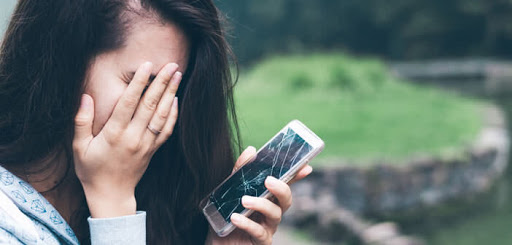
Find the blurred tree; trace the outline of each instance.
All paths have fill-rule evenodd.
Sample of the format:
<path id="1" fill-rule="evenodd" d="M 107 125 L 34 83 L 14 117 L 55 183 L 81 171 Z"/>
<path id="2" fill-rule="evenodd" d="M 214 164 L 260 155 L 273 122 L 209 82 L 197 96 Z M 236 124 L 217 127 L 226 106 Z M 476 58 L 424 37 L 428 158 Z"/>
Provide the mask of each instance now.
<path id="1" fill-rule="evenodd" d="M 491 52 L 491 53 L 503 51 L 508 55 L 512 55 L 512 50 L 510 50 L 512 38 L 512 15 L 511 17 L 512 9 L 512 0 L 506 0 L 478 1 L 476 0 L 457 0 L 461 11 L 476 16 L 481 16 L 485 22 L 485 30 L 482 47 L 484 52 Z"/>
<path id="2" fill-rule="evenodd" d="M 232 41 L 241 63 L 251 62 L 269 54 L 312 51 L 346 50 L 353 53 L 377 55 L 392 59 L 482 56 L 512 57 L 512 0 L 390 0 L 386 1 L 372 0 L 252 0 L 217 0 L 219 7 L 227 13 L 228 19 L 234 28 L 234 37 Z"/>

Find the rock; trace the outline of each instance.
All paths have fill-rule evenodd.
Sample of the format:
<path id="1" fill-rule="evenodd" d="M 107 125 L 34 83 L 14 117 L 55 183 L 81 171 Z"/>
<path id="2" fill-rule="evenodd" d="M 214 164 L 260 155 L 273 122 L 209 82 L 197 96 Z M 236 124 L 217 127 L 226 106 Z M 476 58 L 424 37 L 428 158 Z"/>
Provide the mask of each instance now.
<path id="1" fill-rule="evenodd" d="M 370 244 L 379 243 L 386 241 L 398 236 L 399 234 L 398 230 L 395 224 L 393 223 L 388 222 L 386 223 L 382 223 L 371 226 L 365 230 L 364 230 L 362 235 L 363 241 Z"/>

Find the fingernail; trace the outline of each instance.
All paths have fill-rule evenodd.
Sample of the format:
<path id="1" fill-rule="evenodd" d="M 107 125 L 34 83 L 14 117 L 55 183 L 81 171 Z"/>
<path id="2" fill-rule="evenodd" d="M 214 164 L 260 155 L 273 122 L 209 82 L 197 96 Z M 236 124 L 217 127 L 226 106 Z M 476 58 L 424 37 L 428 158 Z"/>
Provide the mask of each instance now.
<path id="1" fill-rule="evenodd" d="M 312 173 L 313 169 L 312 166 L 308 165 L 307 168 L 307 172 L 308 174 Z"/>
<path id="2" fill-rule="evenodd" d="M 268 186 L 273 187 L 277 185 L 278 184 L 278 180 L 274 177 L 272 176 L 268 176 L 266 180 Z"/>
<path id="3" fill-rule="evenodd" d="M 255 201 L 253 197 L 249 196 L 243 196 L 242 199 L 242 204 L 245 206 L 251 206 L 253 205 Z"/>
<path id="4" fill-rule="evenodd" d="M 141 69 L 145 72 L 150 72 L 152 68 L 152 64 L 153 65 L 151 62 L 147 61 L 148 62 L 144 62 L 141 67 Z"/>
<path id="5" fill-rule="evenodd" d="M 175 97 L 174 98 L 173 102 L 172 107 L 177 108 L 178 108 L 178 97 L 177 96 Z"/>
<path id="6" fill-rule="evenodd" d="M 87 95 L 83 94 L 81 100 L 81 102 L 80 107 L 83 108 L 90 108 L 91 106 L 91 102 Z"/>
<path id="7" fill-rule="evenodd" d="M 179 68 L 179 65 L 175 63 L 172 63 L 169 69 L 168 70 L 172 78 L 172 76 L 176 73 L 177 68 Z"/>
<path id="8" fill-rule="evenodd" d="M 241 222 L 242 218 L 241 220 L 241 215 L 237 213 L 233 213 L 231 216 L 231 220 L 234 222 L 238 223 Z"/>
<path id="9" fill-rule="evenodd" d="M 182 73 L 178 71 L 177 72 L 176 71 L 172 77 L 171 81 L 171 85 L 178 86 L 181 81 L 182 77 Z"/>
<path id="10" fill-rule="evenodd" d="M 177 71 L 174 76 L 175 76 L 175 80 L 174 81 L 175 83 L 179 83 L 180 82 L 182 77 L 182 73 L 178 71 Z"/>

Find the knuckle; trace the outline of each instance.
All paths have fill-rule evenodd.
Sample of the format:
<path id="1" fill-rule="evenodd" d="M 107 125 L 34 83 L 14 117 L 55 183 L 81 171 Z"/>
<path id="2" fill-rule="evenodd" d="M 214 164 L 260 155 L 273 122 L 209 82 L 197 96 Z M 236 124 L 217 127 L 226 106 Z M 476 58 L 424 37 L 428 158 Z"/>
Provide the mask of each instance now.
<path id="1" fill-rule="evenodd" d="M 282 214 L 282 209 L 280 208 L 278 208 L 276 214 L 277 215 L 273 218 L 279 223 L 281 222 L 282 216 L 283 212 Z"/>
<path id="2" fill-rule="evenodd" d="M 119 141 L 119 137 L 105 137 L 106 142 L 111 146 L 113 146 L 117 145 Z"/>
<path id="3" fill-rule="evenodd" d="M 169 89 L 171 94 L 176 94 L 178 89 L 178 86 L 171 84 L 170 88 Z"/>
<path id="4" fill-rule="evenodd" d="M 111 146 L 116 144 L 117 141 L 118 143 L 117 137 L 107 137 L 109 136 L 105 137 L 105 140 L 108 145 L 112 145 Z"/>
<path id="5" fill-rule="evenodd" d="M 278 224 L 281 223 L 282 219 L 282 217 L 280 216 L 276 218 L 276 221 Z"/>
<path id="6" fill-rule="evenodd" d="M 160 81 L 161 83 L 167 86 L 169 84 L 172 77 L 170 73 L 166 72 L 165 72 L 161 78 Z"/>
<path id="7" fill-rule="evenodd" d="M 154 143 L 150 143 L 146 144 L 141 144 L 140 148 L 139 146 L 140 151 L 142 151 L 145 153 L 143 154 L 151 155 L 153 152 L 154 147 Z"/>
<path id="8" fill-rule="evenodd" d="M 126 107 L 133 108 L 131 107 L 136 107 L 138 103 L 138 98 L 136 98 L 132 96 L 126 96 L 123 100 L 123 105 Z"/>
<path id="9" fill-rule="evenodd" d="M 152 111 L 155 110 L 158 104 L 159 100 L 157 98 L 150 96 L 147 97 L 149 98 L 145 98 L 143 103 L 146 108 Z"/>
<path id="10" fill-rule="evenodd" d="M 83 116 L 79 115 L 78 114 L 75 118 L 75 124 L 80 124 L 84 122 L 85 120 L 85 118 Z"/>
<path id="11" fill-rule="evenodd" d="M 110 137 L 116 138 L 123 133 L 122 132 L 122 128 L 117 125 L 117 123 L 111 122 L 106 122 L 108 123 L 104 126 L 104 130 L 106 134 Z"/>
<path id="12" fill-rule="evenodd" d="M 73 141 L 72 146 L 72 148 L 73 152 L 78 153 L 80 153 L 82 149 L 81 148 L 78 142 Z M 81 154 L 76 154 L 79 155 Z"/>
<path id="13" fill-rule="evenodd" d="M 126 150 L 131 153 L 135 153 L 139 151 L 141 148 L 140 144 L 138 143 L 140 142 L 133 142 L 126 145 Z"/>
<path id="14" fill-rule="evenodd" d="M 75 118 L 75 126 L 80 127 L 87 126 L 89 122 L 89 120 L 90 120 L 88 116 L 82 115 L 77 115 Z"/>
<path id="15" fill-rule="evenodd" d="M 264 228 L 260 227 L 256 233 L 256 238 L 259 240 L 263 241 L 267 240 L 268 237 L 267 232 Z"/>
<path id="16" fill-rule="evenodd" d="M 112 144 L 118 141 L 118 139 L 121 134 L 121 129 L 117 127 L 113 126 L 108 126 L 110 127 L 105 127 L 104 131 L 105 137 L 105 141 L 106 139 L 107 143 Z"/>
<path id="17" fill-rule="evenodd" d="M 157 111 L 156 115 L 158 119 L 162 121 L 166 121 L 168 118 L 169 114 L 164 111 L 160 110 L 158 111 Z"/>

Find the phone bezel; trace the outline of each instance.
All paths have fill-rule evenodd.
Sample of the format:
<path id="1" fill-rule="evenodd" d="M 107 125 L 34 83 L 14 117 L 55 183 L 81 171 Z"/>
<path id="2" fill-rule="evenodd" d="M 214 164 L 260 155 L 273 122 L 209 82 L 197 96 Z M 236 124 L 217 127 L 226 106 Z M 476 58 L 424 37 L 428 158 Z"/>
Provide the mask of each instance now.
<path id="1" fill-rule="evenodd" d="M 293 120 L 279 131 L 257 151 L 257 154 L 271 142 L 276 137 L 281 133 L 286 131 L 289 127 L 291 129 L 307 142 L 313 149 L 294 166 L 287 171 L 280 179 L 281 180 L 287 183 L 294 178 L 298 171 L 312 159 L 322 151 L 325 145 L 323 141 L 314 133 L 302 123 L 298 120 Z M 202 200 L 200 206 L 204 214 L 214 231 L 221 237 L 225 237 L 236 228 L 231 222 L 227 222 L 217 209 L 214 204 L 208 205 L 209 197 L 229 179 L 237 172 L 241 169 L 238 169 L 229 176 Z M 240 214 L 249 217 L 254 211 L 249 209 L 245 209 Z M 267 190 L 258 197 L 269 198 L 273 195 Z"/>

